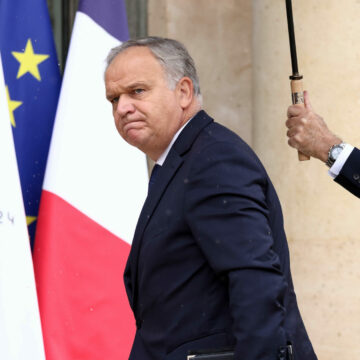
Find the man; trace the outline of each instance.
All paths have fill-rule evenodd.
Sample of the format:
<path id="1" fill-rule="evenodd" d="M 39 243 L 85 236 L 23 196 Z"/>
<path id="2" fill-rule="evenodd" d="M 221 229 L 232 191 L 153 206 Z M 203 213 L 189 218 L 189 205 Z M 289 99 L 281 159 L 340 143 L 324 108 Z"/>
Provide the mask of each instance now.
<path id="1" fill-rule="evenodd" d="M 344 142 L 330 131 L 322 118 L 313 111 L 308 94 L 305 90 L 304 94 L 305 106 L 293 105 L 288 108 L 286 125 L 289 129 L 287 133 L 289 145 L 297 149 L 306 155 L 322 160 L 329 168 L 329 174 L 334 180 L 356 196 L 360 198 L 360 150 Z"/>
<path id="2" fill-rule="evenodd" d="M 136 319 L 137 331 L 130 356 L 130 360 L 184 360 L 193 352 L 206 350 L 212 353 L 229 347 L 235 352 L 234 360 L 266 360 L 289 359 L 292 351 L 296 360 L 312 360 L 316 359 L 298 310 L 290 273 L 288 248 L 283 228 L 283 221 L 279 202 L 274 189 L 261 163 L 249 147 L 234 133 L 213 121 L 201 108 L 201 93 L 194 63 L 183 45 L 174 40 L 151 37 L 124 43 L 110 52 L 105 77 L 107 99 L 111 102 L 116 127 L 122 137 L 148 155 L 157 165 L 157 179 L 151 179 L 149 193 L 139 218 L 124 276 L 127 293 Z"/>

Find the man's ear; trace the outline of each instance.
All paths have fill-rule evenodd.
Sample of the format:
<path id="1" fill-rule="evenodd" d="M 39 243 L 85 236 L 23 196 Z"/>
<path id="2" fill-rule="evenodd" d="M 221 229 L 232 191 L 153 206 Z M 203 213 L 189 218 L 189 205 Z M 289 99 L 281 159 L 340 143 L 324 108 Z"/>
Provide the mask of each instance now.
<path id="1" fill-rule="evenodd" d="M 191 103 L 193 99 L 194 93 L 193 88 L 193 84 L 191 79 L 187 77 L 182 77 L 179 81 L 177 85 L 177 90 L 180 101 L 180 106 L 184 109 L 188 107 Z"/>

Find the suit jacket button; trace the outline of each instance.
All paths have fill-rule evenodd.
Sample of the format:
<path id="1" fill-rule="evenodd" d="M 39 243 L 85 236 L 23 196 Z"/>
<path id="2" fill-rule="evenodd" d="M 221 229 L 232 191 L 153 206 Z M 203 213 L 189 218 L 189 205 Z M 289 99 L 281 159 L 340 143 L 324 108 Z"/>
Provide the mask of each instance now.
<path id="1" fill-rule="evenodd" d="M 355 180 L 359 180 L 360 177 L 359 174 L 355 173 L 353 176 L 354 181 Z"/>

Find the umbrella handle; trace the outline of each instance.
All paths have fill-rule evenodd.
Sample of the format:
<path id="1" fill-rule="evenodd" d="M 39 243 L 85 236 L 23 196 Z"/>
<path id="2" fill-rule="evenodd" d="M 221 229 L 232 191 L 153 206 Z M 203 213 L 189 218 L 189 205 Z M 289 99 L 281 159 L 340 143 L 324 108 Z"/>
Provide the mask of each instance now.
<path id="1" fill-rule="evenodd" d="M 291 84 L 292 102 L 294 104 L 301 104 L 303 107 L 304 105 L 303 85 L 302 80 L 291 80 Z M 310 159 L 310 157 L 298 151 L 298 157 L 299 161 L 311 160 Z"/>

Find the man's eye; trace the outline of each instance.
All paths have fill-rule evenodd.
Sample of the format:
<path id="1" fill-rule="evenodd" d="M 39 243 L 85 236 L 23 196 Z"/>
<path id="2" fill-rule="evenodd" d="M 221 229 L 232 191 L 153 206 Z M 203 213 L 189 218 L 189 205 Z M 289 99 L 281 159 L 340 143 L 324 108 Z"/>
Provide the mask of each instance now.
<path id="1" fill-rule="evenodd" d="M 118 102 L 119 98 L 120 97 L 115 97 L 111 99 L 111 103 L 114 104 L 116 104 Z"/>
<path id="2" fill-rule="evenodd" d="M 144 92 L 144 89 L 138 88 L 139 89 L 135 89 L 133 90 L 134 94 L 140 94 Z"/>

